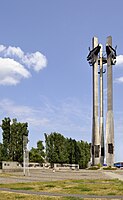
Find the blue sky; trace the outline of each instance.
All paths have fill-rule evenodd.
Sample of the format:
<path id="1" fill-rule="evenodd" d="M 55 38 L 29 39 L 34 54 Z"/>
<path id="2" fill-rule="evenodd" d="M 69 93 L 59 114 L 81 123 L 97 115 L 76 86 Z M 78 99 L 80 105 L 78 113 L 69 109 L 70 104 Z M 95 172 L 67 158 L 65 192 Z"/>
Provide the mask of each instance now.
<path id="1" fill-rule="evenodd" d="M 86 58 L 88 54 L 88 48 L 91 44 L 92 36 L 98 36 L 99 42 L 105 46 L 107 36 L 111 35 L 113 39 L 113 46 L 117 46 L 117 65 L 113 67 L 113 98 L 115 129 L 115 161 L 123 160 L 123 106 L 123 95 L 122 91 L 123 83 L 123 25 L 122 21 L 123 17 L 123 11 L 122 13 L 123 4 L 122 0 L 112 2 L 112 0 L 103 0 L 103 2 L 96 0 L 36 0 L 23 0 L 19 1 L 13 0 L 0 0 L 0 121 L 5 117 L 16 118 L 22 122 L 28 122 L 29 126 L 29 147 L 35 146 L 38 140 L 44 140 L 44 133 L 50 133 L 54 131 L 59 132 L 66 137 L 71 137 L 77 140 L 85 140 L 91 143 L 92 123 L 92 70 L 87 62 Z M 106 78 L 106 73 L 104 76 L 104 117 L 106 118 Z"/>

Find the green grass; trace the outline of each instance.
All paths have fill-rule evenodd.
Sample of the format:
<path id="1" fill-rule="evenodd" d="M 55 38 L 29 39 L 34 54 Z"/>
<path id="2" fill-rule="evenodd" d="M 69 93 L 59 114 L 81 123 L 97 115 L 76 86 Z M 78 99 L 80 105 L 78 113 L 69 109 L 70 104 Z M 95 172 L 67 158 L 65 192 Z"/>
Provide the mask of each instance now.
<path id="1" fill-rule="evenodd" d="M 60 181 L 48 182 L 22 183 L 4 184 L 0 184 L 0 187 L 13 189 L 18 191 L 21 190 L 39 191 L 48 192 L 68 194 L 79 194 L 88 195 L 92 194 L 97 195 L 119 195 L 123 195 L 123 182 L 116 179 L 114 180 L 72 180 Z"/>
<path id="2" fill-rule="evenodd" d="M 49 184 L 44 187 L 53 188 L 56 186 L 52 184 Z"/>
<path id="3" fill-rule="evenodd" d="M 14 188 L 15 187 L 9 189 L 18 190 L 33 190 L 33 187 L 24 187 Z"/>
<path id="4" fill-rule="evenodd" d="M 81 198 L 75 197 L 66 197 L 64 198 L 61 199 L 64 200 L 62 199 L 66 200 L 79 200 Z M 82 197 L 81 200 L 83 199 Z"/>
<path id="5" fill-rule="evenodd" d="M 0 191 L 0 200 L 78 200 L 76 199 L 80 200 L 78 198 L 74 198 L 70 197 L 66 198 L 68 197 L 52 197 L 44 196 L 32 195 L 22 194 L 24 195 L 20 194 L 7 192 L 4 192 Z"/>
<path id="6" fill-rule="evenodd" d="M 16 195 L 15 198 L 18 199 L 25 199 L 27 197 L 23 196 Z"/>

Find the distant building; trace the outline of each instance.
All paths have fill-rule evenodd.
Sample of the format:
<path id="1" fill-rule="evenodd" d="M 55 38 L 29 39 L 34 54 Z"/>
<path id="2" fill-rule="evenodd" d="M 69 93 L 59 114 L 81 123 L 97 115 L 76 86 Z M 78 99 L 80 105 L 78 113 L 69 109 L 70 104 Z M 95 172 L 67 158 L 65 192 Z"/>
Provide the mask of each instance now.
<path id="1" fill-rule="evenodd" d="M 57 170 L 71 170 L 69 169 L 74 170 L 79 170 L 79 164 L 64 164 L 54 163 L 54 169 Z"/>
<path id="2" fill-rule="evenodd" d="M 66 164 L 54 163 L 52 168 L 51 165 L 50 163 L 38 163 L 30 162 L 26 168 L 27 169 L 49 169 L 54 168 L 52 169 L 59 170 L 79 170 L 79 164 Z M 23 171 L 23 163 L 8 161 L 2 161 L 2 170 L 5 171 Z"/>
<path id="3" fill-rule="evenodd" d="M 2 170 L 9 171 L 22 171 L 22 164 L 21 164 L 18 162 L 6 161 L 2 161 Z"/>

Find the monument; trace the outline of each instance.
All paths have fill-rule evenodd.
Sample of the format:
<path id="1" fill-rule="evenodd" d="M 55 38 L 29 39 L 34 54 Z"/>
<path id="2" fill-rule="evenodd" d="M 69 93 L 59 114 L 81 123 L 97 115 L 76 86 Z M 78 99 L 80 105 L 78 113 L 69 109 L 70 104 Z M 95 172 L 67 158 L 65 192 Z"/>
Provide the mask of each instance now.
<path id="1" fill-rule="evenodd" d="M 113 109 L 113 97 L 112 93 L 113 89 L 112 80 L 112 67 L 116 62 L 116 50 L 112 48 L 112 38 L 110 35 L 108 38 L 107 36 L 106 51 L 107 56 L 106 59 L 103 55 L 103 46 L 100 44 L 98 44 L 98 39 L 97 37 L 93 37 L 92 42 L 92 50 L 90 50 L 88 57 L 87 55 L 87 60 L 92 67 L 92 71 L 93 75 L 92 74 L 93 80 L 93 107 L 92 128 L 92 142 L 91 149 L 92 165 L 94 166 L 99 164 L 103 165 L 104 163 L 105 151 L 104 134 L 104 130 L 103 101 L 103 73 L 105 73 L 105 71 L 103 71 L 103 64 L 107 64 L 107 107 L 106 128 L 106 162 L 108 166 L 113 166 L 114 162 L 114 130 Z M 100 75 L 99 82 L 100 86 L 99 88 L 98 81 L 98 73 Z M 100 98 L 100 102 L 99 104 L 99 100 Z"/>
<path id="2" fill-rule="evenodd" d="M 99 132 L 98 115 L 98 54 L 100 50 L 100 46 L 98 44 L 98 38 L 94 37 L 92 40 L 92 48 L 93 48 L 90 52 L 87 58 L 87 59 L 92 66 L 93 70 L 92 69 L 93 85 L 93 108 L 92 125 L 92 165 L 98 165 L 96 164 L 100 163 L 100 141 Z"/>
<path id="3" fill-rule="evenodd" d="M 100 74 L 100 79 L 99 77 L 100 83 L 100 112 L 99 125 L 99 129 L 100 141 L 101 151 L 100 160 L 100 164 L 103 165 L 104 163 L 104 155 L 105 157 L 104 148 L 105 150 L 104 145 L 104 123 L 103 108 L 103 73 L 105 73 L 105 71 L 103 71 L 103 63 L 105 60 L 103 56 L 103 47 L 100 43 L 100 48 L 101 46 L 100 51 L 99 61 L 98 63 L 100 66 L 100 71 L 97 73 Z"/>
<path id="4" fill-rule="evenodd" d="M 115 51 L 112 47 L 112 37 L 110 36 L 108 37 L 107 38 L 106 48 L 107 60 L 107 108 L 106 125 L 106 162 L 108 166 L 113 166 L 114 162 L 114 125 L 113 108 L 113 86 L 112 81 L 113 83 L 112 72 L 112 65 L 115 65 L 116 61 L 116 49 Z"/>

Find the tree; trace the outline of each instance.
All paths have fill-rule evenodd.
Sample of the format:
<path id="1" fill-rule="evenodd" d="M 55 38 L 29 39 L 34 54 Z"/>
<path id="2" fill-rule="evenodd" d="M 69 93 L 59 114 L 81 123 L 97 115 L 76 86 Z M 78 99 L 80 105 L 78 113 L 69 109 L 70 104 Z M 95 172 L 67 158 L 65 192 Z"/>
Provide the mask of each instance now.
<path id="1" fill-rule="evenodd" d="M 74 140 L 74 144 L 75 154 L 75 164 L 79 164 L 81 156 L 81 150 L 79 146 L 77 141 Z"/>
<path id="2" fill-rule="evenodd" d="M 59 133 L 55 133 L 55 132 L 48 135 L 49 134 L 45 134 L 46 151 L 46 155 L 47 161 L 51 163 L 52 166 L 54 162 L 55 163 L 62 163 L 75 164 L 79 164 L 80 168 L 86 168 L 88 163 L 90 159 L 90 146 L 87 142 L 81 141 L 77 141 L 74 139 L 69 138 L 65 138 L 64 136 Z"/>
<path id="3" fill-rule="evenodd" d="M 23 123 L 17 122 L 17 119 L 13 119 L 11 122 L 10 118 L 4 118 L 2 121 L 2 125 L 1 125 L 3 132 L 2 131 L 3 139 L 3 147 L 2 156 L 3 160 L 8 161 L 15 161 L 22 162 L 23 160 L 23 138 L 24 136 L 28 137 L 28 125 L 27 123 Z"/>
<path id="4" fill-rule="evenodd" d="M 46 157 L 47 161 L 51 163 L 51 164 L 56 163 L 64 163 L 68 162 L 68 155 L 66 147 L 67 145 L 67 141 L 65 137 L 64 139 L 64 136 L 59 133 L 54 132 L 49 135 L 45 134 L 46 151 Z"/>
<path id="5" fill-rule="evenodd" d="M 89 143 L 85 142 L 85 156 L 86 154 L 85 159 L 86 166 L 84 167 L 87 167 L 87 165 L 90 160 L 91 156 L 90 152 L 91 146 Z"/>
<path id="6" fill-rule="evenodd" d="M 45 154 L 44 151 L 43 141 L 38 140 L 37 144 L 37 148 L 32 148 L 29 153 L 30 155 L 30 161 L 33 162 L 37 162 L 41 163 L 44 162 L 44 158 L 53 165 L 55 163 L 60 163 L 79 164 L 80 168 L 86 168 L 88 163 L 90 159 L 90 146 L 91 145 L 86 142 L 82 141 L 77 141 L 74 139 L 65 138 L 64 136 L 59 133 L 55 132 L 54 132 L 50 134 L 49 135 L 45 133 Z M 3 137 L 3 144 L 0 143 L 0 160 L 11 161 L 15 161 L 22 162 L 23 160 L 23 148 L 27 148 L 26 147 L 28 140 L 28 123 L 23 123 L 17 122 L 17 119 L 10 120 L 9 116 L 8 118 L 3 118 L 1 127 L 3 131 L 2 133 Z"/>
<path id="7" fill-rule="evenodd" d="M 4 144 L 0 143 L 0 161 L 4 160 L 3 159 L 3 145 Z"/>
<path id="8" fill-rule="evenodd" d="M 37 143 L 37 148 L 34 148 L 32 147 L 29 153 L 29 158 L 30 162 L 34 162 L 43 163 L 44 161 L 45 154 L 44 151 L 43 141 L 40 141 L 40 139 Z"/>
<path id="9" fill-rule="evenodd" d="M 67 145 L 68 159 L 68 163 L 71 164 L 75 164 L 75 152 L 74 143 L 72 139 L 70 138 L 71 139 L 67 139 Z"/>
<path id="10" fill-rule="evenodd" d="M 74 139 L 70 139 L 72 138 L 68 139 L 67 140 L 67 149 L 69 161 L 70 164 L 78 164 L 80 159 L 81 151 L 80 153 L 80 148 L 77 141 Z"/>
<path id="11" fill-rule="evenodd" d="M 9 159 L 10 157 L 10 146 L 11 142 L 10 131 L 10 123 L 11 121 L 9 117 L 8 118 L 4 118 L 4 120 L 2 120 L 2 124 L 1 127 L 3 131 L 2 136 L 3 134 L 3 155 L 2 156 L 5 161 Z"/>
<path id="12" fill-rule="evenodd" d="M 88 143 L 81 140 L 81 141 L 78 142 L 78 143 L 80 150 L 80 155 L 79 164 L 80 168 L 86 168 L 88 163 L 90 160 L 90 144 L 88 144 Z"/>
<path id="13" fill-rule="evenodd" d="M 21 122 L 17 123 L 17 129 L 16 136 L 17 134 L 15 149 L 15 160 L 19 162 L 22 162 L 23 160 L 23 145 L 25 145 L 27 145 L 28 141 L 28 131 L 29 133 L 28 128 L 28 123 L 19 123 Z M 23 139 L 24 141 L 24 136 L 26 139 L 25 144 L 24 144 Z"/>

